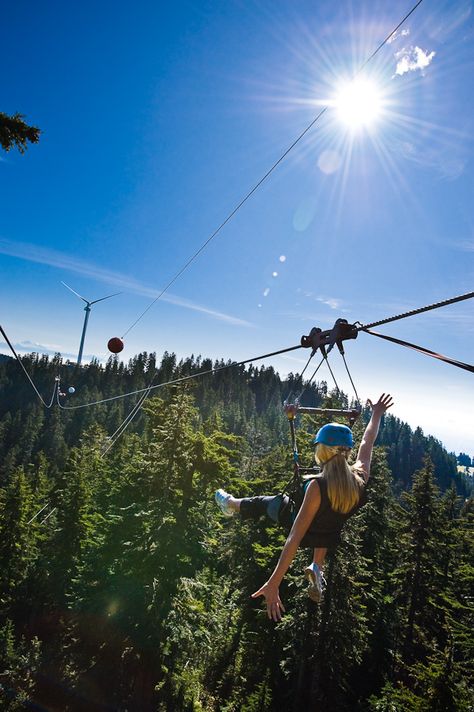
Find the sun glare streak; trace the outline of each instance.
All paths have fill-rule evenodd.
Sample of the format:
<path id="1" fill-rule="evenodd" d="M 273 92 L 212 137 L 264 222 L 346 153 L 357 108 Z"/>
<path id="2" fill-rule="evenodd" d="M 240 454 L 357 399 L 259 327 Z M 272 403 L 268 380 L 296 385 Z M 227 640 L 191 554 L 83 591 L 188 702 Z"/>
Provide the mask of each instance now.
<path id="1" fill-rule="evenodd" d="M 375 134 L 371 134 L 370 139 L 385 174 L 392 188 L 395 195 L 403 195 L 404 202 L 410 205 L 412 210 L 418 212 L 418 203 L 415 193 L 411 190 L 406 177 L 400 169 L 396 159 L 393 154 L 387 147 L 386 143 Z"/>
<path id="2" fill-rule="evenodd" d="M 443 134 L 459 140 L 469 140 L 471 136 L 469 131 L 448 126 L 411 115 L 391 110 L 390 113 L 390 121 L 397 124 L 399 129 L 403 126 L 408 130 L 417 130 L 421 132 L 428 130 L 435 132 L 438 135 Z"/>
<path id="3" fill-rule="evenodd" d="M 340 221 L 345 197 L 346 189 L 350 171 L 351 161 L 354 144 L 353 137 L 349 135 L 345 148 L 343 169 L 337 196 L 337 203 L 335 212 L 338 224 Z"/>

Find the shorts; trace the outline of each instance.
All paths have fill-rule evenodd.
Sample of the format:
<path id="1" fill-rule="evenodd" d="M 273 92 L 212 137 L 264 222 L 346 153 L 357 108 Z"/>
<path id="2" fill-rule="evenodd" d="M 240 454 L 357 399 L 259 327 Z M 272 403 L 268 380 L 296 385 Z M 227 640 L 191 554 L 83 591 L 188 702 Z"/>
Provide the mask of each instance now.
<path id="1" fill-rule="evenodd" d="M 240 514 L 242 520 L 255 519 L 265 516 L 285 529 L 288 534 L 292 526 L 298 510 L 288 496 L 284 494 L 280 494 L 273 496 L 258 496 L 241 499 Z M 300 544 L 301 547 L 318 548 L 326 548 L 331 549 L 336 547 L 341 541 L 341 531 L 325 532 L 311 531 L 311 528 L 304 536 Z"/>

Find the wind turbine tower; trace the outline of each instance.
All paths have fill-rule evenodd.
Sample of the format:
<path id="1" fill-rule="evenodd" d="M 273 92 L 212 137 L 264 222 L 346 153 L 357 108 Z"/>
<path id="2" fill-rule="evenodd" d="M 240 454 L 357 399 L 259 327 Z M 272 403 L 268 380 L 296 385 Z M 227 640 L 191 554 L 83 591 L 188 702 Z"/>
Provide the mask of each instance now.
<path id="1" fill-rule="evenodd" d="M 84 307 L 85 315 L 79 350 L 77 361 L 77 365 L 81 365 L 83 350 L 87 328 L 89 317 L 91 310 L 92 305 L 110 298 L 117 295 L 122 293 L 115 293 L 99 299 L 91 301 L 87 300 L 69 286 L 65 282 L 61 281 L 62 284 L 69 290 L 84 302 L 85 302 L 86 306 Z"/>

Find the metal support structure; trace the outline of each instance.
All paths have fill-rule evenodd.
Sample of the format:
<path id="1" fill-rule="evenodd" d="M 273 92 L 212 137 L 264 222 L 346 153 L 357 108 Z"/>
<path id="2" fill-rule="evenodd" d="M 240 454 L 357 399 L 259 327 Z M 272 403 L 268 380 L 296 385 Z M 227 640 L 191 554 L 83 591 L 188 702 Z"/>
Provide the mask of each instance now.
<path id="1" fill-rule="evenodd" d="M 297 403 L 293 404 L 284 404 L 284 409 L 290 423 L 290 429 L 292 425 L 294 430 L 294 419 L 298 413 L 314 415 L 325 415 L 343 417 L 347 417 L 352 425 L 361 414 L 361 410 L 357 408 L 351 409 L 337 409 L 329 408 L 307 407 L 301 406 Z M 293 436 L 293 430 L 292 432 L 292 438 Z"/>
<path id="2" fill-rule="evenodd" d="M 88 300 L 83 297 L 64 282 L 61 282 L 66 288 L 86 303 L 86 306 L 84 307 L 85 315 L 79 350 L 78 354 L 77 363 L 78 366 L 81 365 L 84 345 L 87 328 L 88 323 L 92 305 L 118 295 L 122 293 L 115 293 L 99 299 L 91 301 Z"/>
<path id="3" fill-rule="evenodd" d="M 314 415 L 324 415 L 342 417 L 347 417 L 352 424 L 361 414 L 361 410 L 356 408 L 352 409 L 334 409 L 328 408 L 306 407 L 296 405 L 297 412 L 300 413 Z"/>
<path id="4" fill-rule="evenodd" d="M 89 317 L 91 311 L 91 307 L 89 302 L 84 309 L 85 315 L 83 327 L 80 344 L 79 351 L 77 359 L 77 365 L 81 365 L 83 352 L 84 344 L 87 328 Z"/>

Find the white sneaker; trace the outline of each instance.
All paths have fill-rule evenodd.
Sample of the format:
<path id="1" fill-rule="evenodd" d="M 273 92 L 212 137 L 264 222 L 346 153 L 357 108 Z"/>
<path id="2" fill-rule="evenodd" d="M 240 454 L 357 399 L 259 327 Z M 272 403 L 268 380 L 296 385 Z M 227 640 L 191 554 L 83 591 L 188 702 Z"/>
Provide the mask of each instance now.
<path id="1" fill-rule="evenodd" d="M 322 598 L 326 584 L 326 582 L 318 565 L 314 562 L 306 568 L 304 572 L 309 584 L 307 591 L 309 598 L 316 603 L 320 602 Z"/>
<path id="2" fill-rule="evenodd" d="M 218 489 L 215 493 L 215 500 L 217 505 L 220 509 L 223 514 L 227 517 L 231 517 L 235 515 L 235 510 L 231 509 L 229 505 L 229 500 L 231 497 L 231 495 L 227 493 L 222 489 Z"/>

